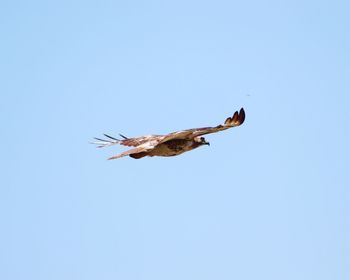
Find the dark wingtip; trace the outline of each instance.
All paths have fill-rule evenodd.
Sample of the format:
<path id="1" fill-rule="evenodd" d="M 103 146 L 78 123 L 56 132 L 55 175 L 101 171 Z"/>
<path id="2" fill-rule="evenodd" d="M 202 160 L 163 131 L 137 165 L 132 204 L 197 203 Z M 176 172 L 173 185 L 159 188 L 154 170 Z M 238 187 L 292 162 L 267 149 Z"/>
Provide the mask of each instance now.
<path id="1" fill-rule="evenodd" d="M 243 108 L 241 108 L 239 112 L 237 111 L 234 112 L 233 116 L 226 119 L 224 123 L 226 126 L 230 126 L 230 127 L 234 126 L 238 126 L 242 124 L 245 120 L 245 112 Z"/>
<path id="2" fill-rule="evenodd" d="M 129 138 L 121 134 L 119 134 L 120 136 L 126 140 L 129 139 Z"/>
<path id="3" fill-rule="evenodd" d="M 109 135 L 105 134 L 103 135 L 106 136 L 106 137 L 111 139 L 114 140 L 119 141 L 119 140 Z"/>
<path id="4" fill-rule="evenodd" d="M 236 111 L 233 116 L 232 119 L 233 122 L 237 122 L 239 117 L 238 112 Z"/>
<path id="5" fill-rule="evenodd" d="M 240 124 L 243 124 L 245 120 L 245 113 L 244 108 L 241 108 L 239 112 L 239 118 Z"/>

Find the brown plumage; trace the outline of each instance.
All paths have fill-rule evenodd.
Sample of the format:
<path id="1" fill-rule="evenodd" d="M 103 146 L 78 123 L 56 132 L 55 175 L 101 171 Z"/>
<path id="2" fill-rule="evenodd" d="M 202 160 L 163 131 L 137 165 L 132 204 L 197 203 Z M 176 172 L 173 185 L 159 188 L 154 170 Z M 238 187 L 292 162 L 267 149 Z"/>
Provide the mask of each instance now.
<path id="1" fill-rule="evenodd" d="M 224 124 L 213 127 L 208 127 L 189 129 L 175 132 L 164 135 L 150 135 L 132 138 L 128 138 L 122 135 L 119 135 L 124 139 L 117 139 L 111 136 L 104 134 L 106 139 L 95 138 L 97 141 L 93 144 L 97 144 L 99 148 L 111 146 L 117 144 L 133 147 L 133 148 L 108 159 L 116 159 L 121 157 L 128 156 L 137 159 L 147 156 L 175 156 L 194 149 L 203 145 L 209 145 L 209 144 L 202 135 L 219 132 L 242 124 L 245 119 L 245 112 L 242 107 L 239 112 L 237 110 L 233 116 L 226 119 Z"/>

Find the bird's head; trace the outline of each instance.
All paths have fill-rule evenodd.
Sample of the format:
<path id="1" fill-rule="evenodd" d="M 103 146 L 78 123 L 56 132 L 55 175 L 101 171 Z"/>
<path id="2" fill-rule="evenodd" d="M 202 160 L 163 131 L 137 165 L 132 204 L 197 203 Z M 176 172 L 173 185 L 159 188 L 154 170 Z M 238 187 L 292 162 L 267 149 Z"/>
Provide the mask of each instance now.
<path id="1" fill-rule="evenodd" d="M 206 145 L 210 146 L 210 143 L 206 141 L 204 137 L 196 137 L 195 136 L 194 141 L 201 145 Z"/>

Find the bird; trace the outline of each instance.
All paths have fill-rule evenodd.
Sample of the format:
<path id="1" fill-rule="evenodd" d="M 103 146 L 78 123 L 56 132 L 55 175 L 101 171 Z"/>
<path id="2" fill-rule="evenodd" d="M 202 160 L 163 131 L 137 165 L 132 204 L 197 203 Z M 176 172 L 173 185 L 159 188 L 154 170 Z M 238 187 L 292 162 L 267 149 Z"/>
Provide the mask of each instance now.
<path id="1" fill-rule="evenodd" d="M 108 160 L 116 159 L 127 156 L 135 159 L 139 159 L 148 156 L 152 157 L 155 156 L 167 157 L 176 156 L 205 145 L 210 145 L 203 136 L 204 135 L 219 132 L 233 127 L 240 126 L 245 120 L 245 112 L 242 107 L 239 112 L 236 110 L 232 117 L 228 117 L 223 124 L 212 127 L 207 127 L 188 129 L 174 132 L 164 135 L 147 135 L 133 138 L 129 138 L 121 134 L 119 134 L 122 139 L 118 139 L 104 133 L 105 139 L 97 138 L 92 143 L 97 145 L 98 148 L 107 147 L 118 144 L 125 146 L 132 147 L 133 148 L 111 157 Z"/>

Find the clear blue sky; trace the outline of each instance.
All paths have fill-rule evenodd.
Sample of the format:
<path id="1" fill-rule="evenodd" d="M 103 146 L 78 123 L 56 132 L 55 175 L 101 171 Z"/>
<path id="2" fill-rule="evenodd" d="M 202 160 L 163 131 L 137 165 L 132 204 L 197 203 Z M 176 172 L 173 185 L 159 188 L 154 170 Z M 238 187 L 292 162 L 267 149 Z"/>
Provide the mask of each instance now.
<path id="1" fill-rule="evenodd" d="M 349 170 L 350 72 L 349 1 L 2 1 L 0 5 L 1 56 L 0 73 L 1 171 L 0 184 L 0 280 L 98 279 L 151 280 L 232 280 L 307 280 L 350 279 L 350 179 Z M 88 144 L 95 135 L 123 133 L 129 137 L 152 133 L 159 134 L 189 128 L 219 124 L 241 106 L 245 108 L 247 116 L 244 126 L 206 137 L 212 144 L 174 158 L 121 159 L 109 162 L 105 159 L 126 149 L 122 147 L 98 149 Z"/>

